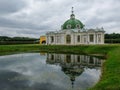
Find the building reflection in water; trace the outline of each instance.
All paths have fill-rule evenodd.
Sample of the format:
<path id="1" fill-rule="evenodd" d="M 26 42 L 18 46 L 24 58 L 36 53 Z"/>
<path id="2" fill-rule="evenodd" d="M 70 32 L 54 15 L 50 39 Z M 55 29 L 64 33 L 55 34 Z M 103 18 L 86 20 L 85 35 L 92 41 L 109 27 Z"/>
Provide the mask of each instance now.
<path id="1" fill-rule="evenodd" d="M 46 63 L 49 64 L 56 65 L 60 65 L 61 68 L 64 73 L 68 76 L 69 76 L 69 77 L 71 81 L 72 87 L 74 86 L 75 78 L 79 76 L 84 72 L 84 68 L 89 68 L 100 69 L 101 65 L 102 67 L 103 60 L 99 59 L 100 58 L 85 55 L 81 55 L 69 54 L 59 54 L 51 53 L 47 53 L 47 58 Z"/>

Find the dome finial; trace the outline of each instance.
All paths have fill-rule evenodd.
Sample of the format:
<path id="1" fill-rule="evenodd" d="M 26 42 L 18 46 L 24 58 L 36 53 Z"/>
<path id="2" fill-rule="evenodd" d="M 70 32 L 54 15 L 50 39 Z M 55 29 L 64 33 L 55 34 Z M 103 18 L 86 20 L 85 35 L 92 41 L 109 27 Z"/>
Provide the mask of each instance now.
<path id="1" fill-rule="evenodd" d="M 72 18 L 70 19 L 74 19 L 75 17 L 73 8 L 75 7 L 72 7 L 72 12 L 71 10 L 72 13 L 70 17 Z"/>
<path id="2" fill-rule="evenodd" d="M 72 7 L 72 15 L 74 13 L 73 8 L 75 7 Z"/>

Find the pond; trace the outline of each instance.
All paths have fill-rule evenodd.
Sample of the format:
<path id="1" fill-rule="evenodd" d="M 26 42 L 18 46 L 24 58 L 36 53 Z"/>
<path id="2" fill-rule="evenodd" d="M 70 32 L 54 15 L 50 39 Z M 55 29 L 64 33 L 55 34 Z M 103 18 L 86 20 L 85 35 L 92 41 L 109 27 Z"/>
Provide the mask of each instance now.
<path id="1" fill-rule="evenodd" d="M 18 54 L 10 55 L 0 56 L 0 90 L 85 90 L 93 86 L 97 83 L 100 78 L 101 72 L 101 68 L 103 61 L 102 59 L 96 57 L 92 57 L 87 55 L 83 55 L 67 54 L 46 53 L 21 53 L 23 54 Z"/>

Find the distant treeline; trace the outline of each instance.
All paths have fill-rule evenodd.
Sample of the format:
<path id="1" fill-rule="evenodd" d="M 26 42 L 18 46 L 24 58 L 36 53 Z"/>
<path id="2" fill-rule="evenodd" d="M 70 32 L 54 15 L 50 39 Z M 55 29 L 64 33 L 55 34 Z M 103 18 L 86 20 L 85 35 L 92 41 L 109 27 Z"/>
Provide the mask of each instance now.
<path id="1" fill-rule="evenodd" d="M 105 43 L 120 43 L 120 34 L 118 33 L 114 33 L 110 34 L 105 34 Z"/>
<path id="2" fill-rule="evenodd" d="M 0 36 L 0 45 L 11 44 L 32 44 L 36 43 L 34 44 L 39 43 L 39 39 L 26 37 L 10 37 L 4 36 Z"/>
<path id="3" fill-rule="evenodd" d="M 4 36 L 0 36 L 0 45 L 11 44 L 35 44 L 39 43 L 39 39 L 37 38 L 21 37 L 12 37 Z M 105 43 L 120 43 L 120 34 L 118 33 L 114 33 L 110 34 L 105 34 Z"/>

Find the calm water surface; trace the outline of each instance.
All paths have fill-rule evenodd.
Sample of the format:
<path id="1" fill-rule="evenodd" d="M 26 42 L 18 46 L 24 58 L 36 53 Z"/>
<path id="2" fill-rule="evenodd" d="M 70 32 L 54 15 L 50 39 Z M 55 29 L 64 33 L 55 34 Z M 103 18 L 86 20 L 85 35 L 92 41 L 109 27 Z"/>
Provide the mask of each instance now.
<path id="1" fill-rule="evenodd" d="M 101 74 L 101 67 L 103 60 L 100 59 L 95 57 L 91 57 L 86 55 L 64 54 L 46 53 L 25 53 L 21 54 L 17 54 L 4 56 L 0 56 L 0 90 L 85 90 L 95 85 L 99 79 L 99 78 Z"/>

